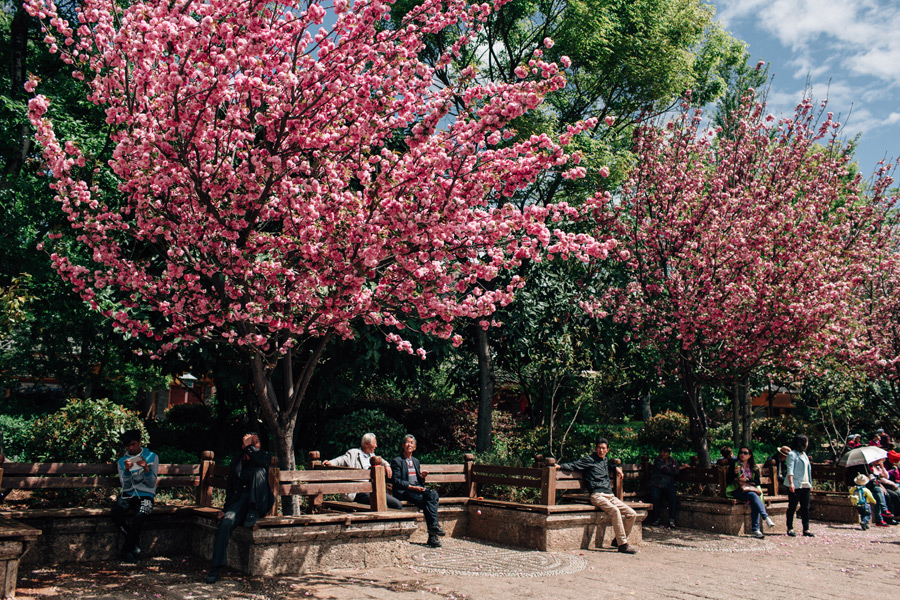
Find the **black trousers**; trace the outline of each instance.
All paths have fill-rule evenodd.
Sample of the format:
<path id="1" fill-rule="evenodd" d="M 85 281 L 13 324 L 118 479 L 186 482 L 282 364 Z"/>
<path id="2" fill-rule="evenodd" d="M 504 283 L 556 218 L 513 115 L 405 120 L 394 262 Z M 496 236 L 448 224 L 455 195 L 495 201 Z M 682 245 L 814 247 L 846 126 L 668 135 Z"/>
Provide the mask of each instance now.
<path id="1" fill-rule="evenodd" d="M 669 507 L 669 519 L 673 521 L 677 518 L 678 508 L 679 507 L 676 489 L 674 485 L 670 485 L 662 488 L 651 485 L 649 489 L 649 499 L 653 506 L 652 513 L 648 520 L 652 523 L 660 519 L 662 503 L 661 502 L 664 497 Z"/>
<path id="2" fill-rule="evenodd" d="M 810 498 L 811 488 L 799 488 L 795 487 L 795 491 L 791 493 L 788 487 L 788 493 L 789 501 L 786 516 L 786 523 L 788 530 L 793 529 L 794 515 L 799 503 L 799 515 L 802 523 L 803 531 L 809 531 L 809 520 Z"/>
<path id="3" fill-rule="evenodd" d="M 259 468 L 253 470 L 253 475 L 249 490 L 244 491 L 233 501 L 223 508 L 224 515 L 219 524 L 214 544 L 212 562 L 214 568 L 218 568 L 226 565 L 226 553 L 229 540 L 234 529 L 239 523 L 243 523 L 251 504 L 255 506 L 258 513 L 263 517 L 271 508 L 271 499 L 268 484 L 268 475 L 266 469 Z"/>
<path id="4" fill-rule="evenodd" d="M 437 529 L 439 527 L 438 516 L 439 496 L 437 492 L 431 489 L 427 489 L 422 492 L 408 490 L 404 492 L 402 499 L 411 502 L 423 511 L 426 524 L 429 530 Z"/>
<path id="5" fill-rule="evenodd" d="M 389 509 L 401 509 L 402 505 L 401 501 L 389 494 L 386 494 L 386 504 Z M 354 499 L 355 502 L 370 505 L 370 493 L 357 493 Z"/>
<path id="6" fill-rule="evenodd" d="M 114 523 L 125 536 L 124 552 L 130 552 L 139 547 L 139 538 L 143 526 L 152 511 L 154 500 L 150 498 L 135 496 L 120 496 L 112 508 L 111 513 Z M 128 513 L 132 510 L 136 511 L 129 527 L 127 521 Z"/>

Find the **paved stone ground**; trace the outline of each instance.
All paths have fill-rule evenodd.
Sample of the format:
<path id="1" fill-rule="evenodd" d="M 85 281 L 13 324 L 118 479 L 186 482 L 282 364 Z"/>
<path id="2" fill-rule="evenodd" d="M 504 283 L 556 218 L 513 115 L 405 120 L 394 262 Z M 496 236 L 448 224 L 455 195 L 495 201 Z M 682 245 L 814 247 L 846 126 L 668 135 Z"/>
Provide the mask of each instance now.
<path id="1" fill-rule="evenodd" d="M 800 598 L 809 600 L 857 597 L 886 599 L 900 597 L 900 527 L 860 531 L 847 525 L 813 523 L 814 538 L 791 538 L 781 535 L 768 536 L 765 540 L 708 534 L 686 530 L 645 529 L 645 541 L 638 556 L 625 556 L 610 550 L 547 553 L 520 551 L 463 540 L 446 539 L 443 550 L 435 551 L 413 543 L 410 547 L 410 567 L 378 570 L 335 570 L 312 575 L 272 579 L 248 578 L 229 571 L 215 587 L 201 583 L 207 563 L 191 559 L 155 559 L 133 566 L 102 562 L 20 573 L 18 599 L 151 600 L 230 600 L 243 599 L 272 600 L 312 598 L 336 600 L 379 599 L 401 600 L 424 599 L 548 598 L 561 599 L 611 598 L 734 599 Z"/>

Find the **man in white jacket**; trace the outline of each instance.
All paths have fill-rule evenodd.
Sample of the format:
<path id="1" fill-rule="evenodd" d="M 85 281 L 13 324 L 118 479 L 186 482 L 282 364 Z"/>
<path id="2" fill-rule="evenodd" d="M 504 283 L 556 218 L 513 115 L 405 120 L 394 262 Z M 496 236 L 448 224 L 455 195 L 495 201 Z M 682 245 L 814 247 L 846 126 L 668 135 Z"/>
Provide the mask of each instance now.
<path id="1" fill-rule="evenodd" d="M 362 436 L 360 447 L 348 450 L 344 455 L 330 460 L 323 461 L 323 466 L 342 467 L 360 469 L 369 469 L 371 465 L 371 459 L 375 457 L 375 451 L 377 447 L 377 439 L 373 433 L 367 433 Z M 370 504 L 370 493 L 357 493 L 349 495 L 351 500 L 359 503 Z M 401 509 L 402 505 L 400 501 L 388 493 L 385 498 L 389 509 Z M 387 462 L 382 459 L 387 478 L 391 478 L 391 469 Z"/>

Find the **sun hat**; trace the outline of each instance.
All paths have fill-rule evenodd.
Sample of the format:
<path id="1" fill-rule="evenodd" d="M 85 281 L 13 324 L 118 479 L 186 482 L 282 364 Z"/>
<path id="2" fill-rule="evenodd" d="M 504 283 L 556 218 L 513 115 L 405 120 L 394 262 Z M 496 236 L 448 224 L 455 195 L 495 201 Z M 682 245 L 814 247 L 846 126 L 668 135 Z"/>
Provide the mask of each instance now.
<path id="1" fill-rule="evenodd" d="M 786 458 L 791 451 L 791 448 L 788 446 L 782 446 L 778 448 L 779 455 L 780 454 Z"/>
<path id="2" fill-rule="evenodd" d="M 861 486 L 867 484 L 869 480 L 867 476 L 865 474 L 859 473 L 854 479 L 854 483 Z"/>

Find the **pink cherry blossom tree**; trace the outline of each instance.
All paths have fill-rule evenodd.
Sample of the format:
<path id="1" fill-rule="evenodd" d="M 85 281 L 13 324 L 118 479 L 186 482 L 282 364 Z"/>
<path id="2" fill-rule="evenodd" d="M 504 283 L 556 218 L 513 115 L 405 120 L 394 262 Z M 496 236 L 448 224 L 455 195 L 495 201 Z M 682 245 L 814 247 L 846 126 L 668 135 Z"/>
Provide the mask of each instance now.
<path id="1" fill-rule="evenodd" d="M 740 381 L 757 368 L 802 368 L 818 357 L 843 347 L 856 329 L 859 304 L 855 299 L 884 233 L 881 225 L 892 199 L 884 196 L 892 180 L 883 168 L 868 186 L 848 169 L 849 154 L 838 139 L 839 123 L 807 100 L 798 105 L 792 118 L 777 119 L 765 113 L 765 105 L 748 96 L 731 118 L 729 136 L 720 136 L 722 130 L 701 130 L 701 115 L 687 110 L 661 127 L 643 127 L 635 138 L 636 165 L 622 189 L 602 211 L 619 242 L 618 256 L 627 273 L 626 284 L 617 286 L 591 306 L 632 327 L 637 340 L 667 357 L 662 368 L 680 377 L 694 446 L 702 463 L 708 465 L 707 416 L 702 391 L 704 384 L 720 385 Z"/>
<path id="2" fill-rule="evenodd" d="M 510 301 L 521 280 L 493 290 L 479 284 L 524 261 L 548 252 L 585 259 L 604 256 L 608 247 L 585 235 L 569 235 L 550 223 L 578 216 L 567 204 L 519 209 L 497 201 L 532 183 L 544 169 L 562 169 L 569 178 L 584 174 L 564 145 L 592 122 L 576 124 L 557 142 L 544 134 L 511 144 L 509 123 L 540 104 L 544 95 L 565 85 L 558 67 L 536 56 L 517 71 L 523 80 L 514 84 L 475 84 L 474 69 L 465 70 L 454 87 L 436 86 L 433 69 L 416 58 L 426 36 L 454 24 L 476 29 L 494 7 L 457 0 L 427 0 L 397 23 L 390 23 L 390 2 L 334 0 L 333 6 L 291 1 L 141 0 L 123 7 L 110 0 L 85 0 L 73 25 L 62 19 L 48 0 L 28 0 L 28 9 L 47 23 L 47 38 L 91 84 L 90 100 L 105 107 L 113 150 L 108 165 L 117 181 L 117 193 L 106 193 L 95 183 L 96 157 L 84 155 L 75 142 L 58 140 L 46 113 L 49 100 L 39 95 L 30 101 L 30 115 L 60 202 L 90 259 L 84 262 L 58 248 L 51 254 L 54 266 L 94 308 L 110 316 L 124 333 L 156 339 L 161 353 L 198 341 L 235 344 L 248 356 L 262 416 L 276 439 L 283 468 L 294 468 L 293 437 L 298 411 L 322 351 L 334 337 L 352 338 L 356 323 L 375 324 L 398 350 L 425 355 L 402 337 L 406 326 L 455 342 L 454 319 L 473 316 L 489 327 L 491 312 Z M 469 40 L 464 34 L 436 65 L 443 66 Z M 332 27 L 321 26 L 331 11 Z"/>

